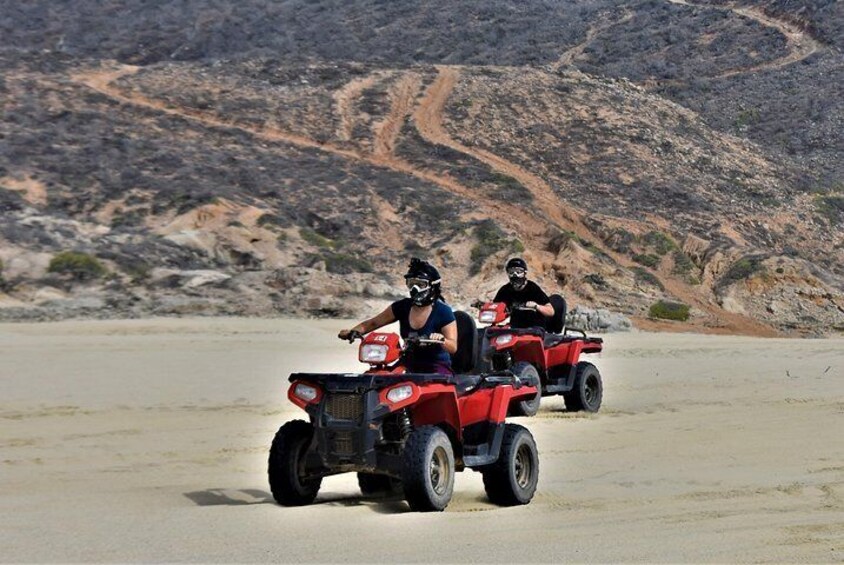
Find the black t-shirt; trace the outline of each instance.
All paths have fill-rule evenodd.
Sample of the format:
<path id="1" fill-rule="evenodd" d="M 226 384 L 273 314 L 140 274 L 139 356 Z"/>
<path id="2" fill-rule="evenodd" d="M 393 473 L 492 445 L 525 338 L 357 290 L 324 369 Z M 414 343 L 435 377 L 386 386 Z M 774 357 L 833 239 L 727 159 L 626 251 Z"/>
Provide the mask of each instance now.
<path id="1" fill-rule="evenodd" d="M 540 305 L 545 305 L 550 303 L 549 297 L 545 293 L 537 284 L 532 281 L 527 281 L 525 287 L 519 291 L 515 290 L 509 283 L 501 287 L 492 301 L 506 303 L 511 312 L 510 326 L 514 328 L 521 328 L 538 327 L 545 328 L 546 318 L 540 313 L 535 311 L 513 310 L 512 308 L 514 304 L 524 304 L 529 301 L 533 301 Z"/>

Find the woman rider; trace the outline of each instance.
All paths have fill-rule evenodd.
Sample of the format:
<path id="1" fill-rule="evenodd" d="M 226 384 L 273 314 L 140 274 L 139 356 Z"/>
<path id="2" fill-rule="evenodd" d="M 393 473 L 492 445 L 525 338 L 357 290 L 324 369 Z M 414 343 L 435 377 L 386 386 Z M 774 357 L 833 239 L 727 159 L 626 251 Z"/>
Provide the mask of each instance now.
<path id="1" fill-rule="evenodd" d="M 354 332 L 366 334 L 396 321 L 400 323 L 400 334 L 402 338 L 416 337 L 441 340 L 442 344 L 421 344 L 408 350 L 405 357 L 405 361 L 408 371 L 416 373 L 435 373 L 452 374 L 451 357 L 457 350 L 457 327 L 453 311 L 441 298 L 441 279 L 438 270 L 427 262 L 413 257 L 405 277 L 406 284 L 410 292 L 410 297 L 396 301 L 375 317 L 366 320 L 349 329 L 339 331 L 338 337 L 345 340 Z"/>

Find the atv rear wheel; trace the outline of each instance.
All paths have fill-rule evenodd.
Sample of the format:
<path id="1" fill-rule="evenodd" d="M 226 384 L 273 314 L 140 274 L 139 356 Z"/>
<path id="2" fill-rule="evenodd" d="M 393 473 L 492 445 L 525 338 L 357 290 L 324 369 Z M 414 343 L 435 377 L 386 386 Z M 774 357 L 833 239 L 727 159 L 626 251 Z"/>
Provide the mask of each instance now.
<path id="1" fill-rule="evenodd" d="M 442 511 L 452 499 L 455 474 L 455 464 L 452 445 L 447 435 L 440 429 L 434 426 L 422 426 L 411 433 L 404 446 L 402 482 L 405 497 L 411 509 L 415 511 Z"/>
<path id="2" fill-rule="evenodd" d="M 280 504 L 286 506 L 298 506 L 310 504 L 315 499 L 322 482 L 322 477 L 308 477 L 304 470 L 305 455 L 313 437 L 314 430 L 310 423 L 300 420 L 293 420 L 282 425 L 276 434 L 269 453 L 268 470 L 269 483 L 274 499 Z"/>
<path id="3" fill-rule="evenodd" d="M 381 495 L 390 496 L 399 494 L 403 492 L 401 481 L 386 475 L 381 475 L 369 473 L 357 473 L 358 483 L 362 494 L 367 496 L 376 495 Z"/>
<path id="4" fill-rule="evenodd" d="M 580 362 L 576 367 L 576 372 L 573 389 L 564 394 L 565 403 L 567 410 L 574 412 L 578 411 L 597 412 L 600 408 L 602 401 L 602 394 L 603 390 L 601 377 L 597 367 L 590 363 L 586 362 Z"/>
<path id="5" fill-rule="evenodd" d="M 524 399 L 512 402 L 509 411 L 509 415 L 514 416 L 534 416 L 539 410 L 541 399 L 541 381 L 538 371 L 532 364 L 525 362 L 518 362 L 513 365 L 511 370 L 522 382 L 536 387 L 538 392 L 534 397 Z"/>
<path id="6" fill-rule="evenodd" d="M 506 424 L 498 460 L 493 464 L 482 468 L 484 487 L 491 502 L 504 506 L 528 504 L 534 495 L 538 483 L 539 465 L 538 454 L 535 442 L 530 431 L 523 427 L 515 424 Z"/>

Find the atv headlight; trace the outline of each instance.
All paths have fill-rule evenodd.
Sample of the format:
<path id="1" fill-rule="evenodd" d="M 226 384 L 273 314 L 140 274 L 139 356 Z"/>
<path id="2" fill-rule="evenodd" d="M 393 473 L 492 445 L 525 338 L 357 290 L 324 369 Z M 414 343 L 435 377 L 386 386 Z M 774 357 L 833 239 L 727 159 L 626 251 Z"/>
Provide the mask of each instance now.
<path id="1" fill-rule="evenodd" d="M 507 345 L 513 341 L 513 335 L 509 334 L 504 334 L 495 338 L 495 346 L 503 346 Z"/>
<path id="2" fill-rule="evenodd" d="M 302 383 L 298 383 L 294 389 L 294 395 L 306 402 L 310 402 L 314 400 L 318 395 L 318 391 L 315 387 Z"/>
<path id="3" fill-rule="evenodd" d="M 360 361 L 366 363 L 383 363 L 386 359 L 389 348 L 387 345 L 379 344 L 366 344 L 361 347 L 360 356 Z"/>
<path id="4" fill-rule="evenodd" d="M 480 313 L 479 317 L 479 321 L 483 323 L 491 323 L 495 322 L 496 316 L 496 312 L 493 310 L 485 310 Z"/>
<path id="5" fill-rule="evenodd" d="M 413 393 L 413 389 L 411 385 L 403 385 L 394 388 L 388 391 L 386 396 L 387 400 L 393 403 L 397 403 L 407 399 L 411 397 Z"/>

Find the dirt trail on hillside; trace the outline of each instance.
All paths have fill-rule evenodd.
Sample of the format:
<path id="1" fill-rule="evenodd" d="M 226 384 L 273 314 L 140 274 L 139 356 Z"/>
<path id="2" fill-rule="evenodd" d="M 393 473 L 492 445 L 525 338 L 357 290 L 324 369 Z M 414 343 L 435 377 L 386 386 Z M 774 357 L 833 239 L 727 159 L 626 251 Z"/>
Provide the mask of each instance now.
<path id="1" fill-rule="evenodd" d="M 531 249 L 542 250 L 546 244 L 549 224 L 567 230 L 593 242 L 619 265 L 629 268 L 637 266 L 631 259 L 611 250 L 583 223 L 581 214 L 572 208 L 564 210 L 562 202 L 548 183 L 521 167 L 483 149 L 470 148 L 452 139 L 442 125 L 444 107 L 460 75 L 456 69 L 438 66 L 439 73 L 412 114 L 420 134 L 430 142 L 441 144 L 480 160 L 499 172 L 514 178 L 530 191 L 536 200 L 528 207 L 490 198 L 461 184 L 449 176 L 420 169 L 394 155 L 392 151 L 395 139 L 380 142 L 382 150 L 377 154 L 347 149 L 268 126 L 256 127 L 223 120 L 205 111 L 174 106 L 133 92 L 125 92 L 112 84 L 119 79 L 137 72 L 139 67 L 121 66 L 113 69 L 100 69 L 74 75 L 72 80 L 119 102 L 194 121 L 211 127 L 243 131 L 258 138 L 326 152 L 409 175 L 436 185 L 484 210 L 486 214 L 499 220 L 522 239 Z M 714 325 L 738 333 L 763 336 L 777 335 L 776 331 L 766 325 L 738 314 L 730 313 L 707 301 L 684 283 L 657 275 L 668 292 L 676 298 L 709 314 Z M 400 128 L 407 105 L 413 100 L 412 79 L 407 79 L 389 114 L 392 118 L 390 128 Z"/>
<path id="2" fill-rule="evenodd" d="M 421 87 L 421 76 L 416 73 L 405 73 L 394 86 L 391 95 L 393 101 L 390 110 L 384 119 L 376 127 L 373 148 L 375 156 L 383 158 L 393 155 L 396 141 L 406 118 L 414 107 L 415 99 Z"/>
<path id="3" fill-rule="evenodd" d="M 464 186 L 450 177 L 420 169 L 392 154 L 378 155 L 342 148 L 330 143 L 321 143 L 309 138 L 273 127 L 259 127 L 223 120 L 206 111 L 174 106 L 133 92 L 126 92 L 114 86 L 113 82 L 138 71 L 138 67 L 122 66 L 116 69 L 104 70 L 100 69 L 74 75 L 72 80 L 121 103 L 149 109 L 217 128 L 234 129 L 248 133 L 258 138 L 322 151 L 410 175 L 438 186 L 446 191 L 461 197 L 484 210 L 492 217 L 500 218 L 514 231 L 523 235 L 526 240 L 542 245 L 535 239 L 544 237 L 545 227 L 536 225 L 535 218 L 519 207 L 496 201 L 490 201 L 474 190 Z"/>
<path id="4" fill-rule="evenodd" d="M 629 12 L 619 20 L 605 21 L 597 25 L 590 27 L 584 40 L 580 43 L 566 50 L 551 67 L 555 72 L 566 66 L 572 65 L 575 59 L 582 54 L 587 46 L 597 37 L 609 29 L 618 25 L 628 22 L 633 18 L 633 14 Z"/>
<path id="5" fill-rule="evenodd" d="M 749 6 L 737 6 L 733 5 L 723 6 L 696 3 L 685 0 L 666 0 L 673 4 L 699 8 L 733 12 L 739 15 L 756 21 L 766 27 L 775 29 L 785 36 L 790 52 L 785 56 L 774 60 L 743 68 L 729 70 L 709 78 L 726 78 L 736 75 L 780 68 L 800 61 L 822 50 L 824 46 L 810 35 L 793 23 L 772 17 L 764 13 L 762 9 Z"/>
<path id="6" fill-rule="evenodd" d="M 548 224 L 574 232 L 577 236 L 590 241 L 620 265 L 629 269 L 640 266 L 630 258 L 613 250 L 604 244 L 602 240 L 585 225 L 582 213 L 561 200 L 547 182 L 518 165 L 488 151 L 475 147 L 469 147 L 457 141 L 448 134 L 443 125 L 443 109 L 459 77 L 458 70 L 448 67 L 438 67 L 439 75 L 431 85 L 413 116 L 418 130 L 428 142 L 443 145 L 472 157 L 490 166 L 493 170 L 516 179 L 534 196 L 534 202 L 530 204 L 530 217 L 533 224 L 541 217 L 545 217 Z M 709 302 L 696 291 L 683 282 L 654 273 L 672 296 L 710 315 L 714 324 L 739 333 L 763 336 L 775 336 L 779 333 L 767 325 L 741 315 L 729 312 Z"/>
<path id="7" fill-rule="evenodd" d="M 340 121 L 336 134 L 341 141 L 351 141 L 355 123 L 353 110 L 355 100 L 360 97 L 363 91 L 370 87 L 383 78 L 383 73 L 376 72 L 360 78 L 349 81 L 344 87 L 336 91 L 333 96 L 335 103 L 336 112 Z"/>

